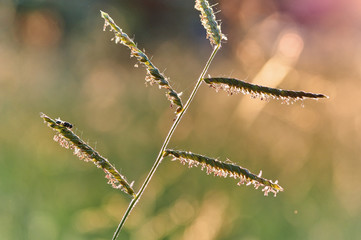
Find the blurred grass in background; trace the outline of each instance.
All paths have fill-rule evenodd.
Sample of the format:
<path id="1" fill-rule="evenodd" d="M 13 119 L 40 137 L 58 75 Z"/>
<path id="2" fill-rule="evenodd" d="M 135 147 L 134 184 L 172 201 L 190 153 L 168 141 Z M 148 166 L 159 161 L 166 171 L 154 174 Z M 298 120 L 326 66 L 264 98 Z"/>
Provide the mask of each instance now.
<path id="1" fill-rule="evenodd" d="M 249 187 L 238 187 L 232 179 L 214 178 L 197 169 L 188 169 L 176 162 L 164 161 L 126 225 L 119 239 L 315 239 L 358 239 L 361 234 L 361 147 L 361 102 L 358 98 L 361 93 L 361 4 L 358 0 L 336 1 L 307 0 L 299 1 L 255 1 L 221 0 L 216 8 L 223 11 L 216 16 L 223 21 L 222 28 L 228 39 L 208 72 L 213 76 L 230 76 L 269 86 L 323 93 L 330 96 L 329 100 L 304 102 L 304 108 L 299 104 L 288 106 L 275 101 L 265 102 L 240 95 L 228 96 L 203 86 L 175 134 L 169 146 L 232 161 L 257 173 L 262 168 L 264 177 L 279 180 L 285 191 L 275 198 L 263 196 L 262 192 Z M 75 124 L 75 131 L 112 162 L 138 189 L 153 163 L 174 116 L 164 95 L 157 87 L 144 87 L 145 69 L 133 67 L 136 59 L 130 59 L 128 49 L 110 42 L 111 33 L 102 31 L 103 25 L 99 10 L 104 10 L 144 49 L 158 68 L 165 71 L 175 89 L 184 92 L 183 101 L 187 98 L 211 50 L 192 1 L 139 0 L 105 1 L 18 1 L 2 0 L 0 7 L 0 239 L 109 239 L 128 205 L 129 197 L 107 185 L 102 172 L 90 164 L 79 160 L 52 140 L 53 132 L 42 123 L 39 111 Z"/>

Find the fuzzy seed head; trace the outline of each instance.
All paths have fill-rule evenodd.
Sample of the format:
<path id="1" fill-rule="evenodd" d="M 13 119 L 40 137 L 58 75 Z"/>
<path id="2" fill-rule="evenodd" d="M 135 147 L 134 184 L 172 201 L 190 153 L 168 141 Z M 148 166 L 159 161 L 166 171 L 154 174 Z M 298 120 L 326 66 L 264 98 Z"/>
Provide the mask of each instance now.
<path id="1" fill-rule="evenodd" d="M 101 15 L 105 22 L 104 27 L 104 31 L 109 25 L 111 30 L 115 36 L 111 39 L 117 44 L 119 43 L 129 48 L 131 53 L 130 52 L 131 57 L 135 57 L 141 65 L 142 65 L 146 68 L 147 74 L 145 78 L 146 84 L 149 83 L 149 85 L 158 84 L 160 88 L 163 88 L 168 90 L 166 94 L 167 97 L 172 104 L 178 106 L 176 111 L 177 115 L 183 108 L 183 105 L 180 96 L 171 86 L 168 79 L 161 73 L 160 73 L 159 69 L 155 67 L 146 54 L 138 48 L 132 39 L 130 39 L 128 35 L 122 31 L 122 29 L 118 27 L 110 16 L 106 13 L 101 11 Z"/>
<path id="2" fill-rule="evenodd" d="M 272 88 L 258 85 L 249 83 L 241 80 L 230 78 L 205 78 L 204 81 L 217 91 L 222 90 L 226 91 L 230 95 L 236 94 L 240 93 L 249 95 L 253 98 L 259 98 L 263 100 L 269 101 L 271 99 L 281 100 L 283 104 L 292 104 L 298 101 L 302 101 L 307 98 L 313 99 L 328 98 L 328 96 L 321 94 L 316 94 L 307 92 L 286 90 L 276 88 Z"/>
<path id="3" fill-rule="evenodd" d="M 129 184 L 123 175 L 122 175 L 112 166 L 108 160 L 103 157 L 75 134 L 72 131 L 68 126 L 59 120 L 54 120 L 42 113 L 41 112 L 41 117 L 48 126 L 58 133 L 52 138 L 57 142 L 63 147 L 69 149 L 73 150 L 73 154 L 77 156 L 81 160 L 88 162 L 93 162 L 98 168 L 102 168 L 106 173 L 106 178 L 110 180 L 107 182 L 115 188 L 120 189 L 128 194 L 133 197 L 135 196 L 135 192 Z"/>
<path id="4" fill-rule="evenodd" d="M 222 40 L 227 40 L 226 36 L 221 32 L 221 25 L 217 21 L 214 13 L 212 8 L 207 0 L 196 0 L 195 5 L 195 9 L 196 9 L 201 12 L 200 13 L 201 22 L 204 27 L 205 28 L 207 33 L 207 37 L 210 41 L 211 45 L 215 46 L 216 45 L 220 45 Z"/>
<path id="5" fill-rule="evenodd" d="M 239 180 L 238 185 L 253 185 L 257 189 L 262 186 L 265 197 L 271 192 L 275 196 L 279 191 L 283 191 L 283 189 L 279 184 L 278 186 L 278 181 L 273 182 L 273 181 L 261 177 L 262 171 L 257 175 L 253 174 L 247 169 L 236 165 L 223 162 L 216 159 L 209 158 L 201 155 L 189 152 L 168 149 L 164 151 L 164 156 L 172 155 L 174 160 L 178 160 L 181 164 L 186 165 L 190 168 L 194 167 L 201 166 L 201 170 L 206 170 L 207 175 L 212 174 L 219 177 L 231 177 Z"/>

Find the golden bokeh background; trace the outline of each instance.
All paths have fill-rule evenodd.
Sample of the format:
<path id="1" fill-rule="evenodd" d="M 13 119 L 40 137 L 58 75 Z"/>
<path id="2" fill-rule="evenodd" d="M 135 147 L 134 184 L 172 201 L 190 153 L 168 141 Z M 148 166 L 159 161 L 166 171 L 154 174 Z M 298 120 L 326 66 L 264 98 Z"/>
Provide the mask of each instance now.
<path id="1" fill-rule="evenodd" d="M 119 239 L 255 240 L 272 239 L 321 240 L 358 239 L 361 233 L 361 100 L 361 3 L 357 0 L 248 1 L 219 0 L 217 18 L 222 20 L 222 29 L 228 38 L 209 69 L 210 76 L 233 77 L 268 86 L 327 94 L 329 99 L 317 101 L 308 100 L 290 106 L 274 100 L 267 102 L 241 95 L 228 96 L 225 92 L 217 92 L 203 84 L 168 147 L 191 151 L 223 160 L 230 160 L 257 173 L 262 169 L 264 177 L 278 181 L 285 190 L 276 197 L 264 197 L 261 191 L 245 186 L 238 187 L 235 180 L 208 176 L 199 169 L 189 169 L 169 159 L 164 160 L 121 233 Z M 139 189 L 155 159 L 175 116 L 162 90 L 144 85 L 145 70 L 129 55 L 129 49 L 110 41 L 112 33 L 102 31 L 103 25 L 99 10 L 106 11 L 129 36 L 134 37 L 140 49 L 145 49 L 155 65 L 169 77 L 172 85 L 179 92 L 183 92 L 183 102 L 187 99 L 211 51 L 193 1 L 176 0 L 68 1 L 20 1 L 2 0 L 0 7 L 0 239 L 95 239 L 110 239 L 130 200 L 128 196 L 106 184 L 103 172 L 89 163 L 82 162 L 52 140 L 53 132 L 43 124 L 38 113 L 43 112 L 53 118 L 59 117 L 74 124 L 74 131 L 106 157 Z"/>

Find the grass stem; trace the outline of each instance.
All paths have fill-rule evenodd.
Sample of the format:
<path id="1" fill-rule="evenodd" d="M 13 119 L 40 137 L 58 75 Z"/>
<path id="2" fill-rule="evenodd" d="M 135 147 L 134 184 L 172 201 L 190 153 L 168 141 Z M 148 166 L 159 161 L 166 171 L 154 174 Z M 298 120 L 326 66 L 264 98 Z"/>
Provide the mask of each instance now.
<path id="1" fill-rule="evenodd" d="M 153 176 L 158 167 L 162 161 L 164 152 L 171 138 L 181 119 L 189 107 L 203 81 L 205 75 L 210 65 L 221 46 L 220 42 L 218 45 L 216 45 L 203 70 L 199 77 L 197 82 L 189 98 L 184 106 L 182 110 L 177 116 L 166 137 L 160 150 L 156 160 L 147 177 L 143 183 L 140 189 L 136 195 L 132 200 L 129 205 L 113 236 L 113 240 L 117 239 L 118 236 L 129 215 L 136 205 L 146 188 Z"/>

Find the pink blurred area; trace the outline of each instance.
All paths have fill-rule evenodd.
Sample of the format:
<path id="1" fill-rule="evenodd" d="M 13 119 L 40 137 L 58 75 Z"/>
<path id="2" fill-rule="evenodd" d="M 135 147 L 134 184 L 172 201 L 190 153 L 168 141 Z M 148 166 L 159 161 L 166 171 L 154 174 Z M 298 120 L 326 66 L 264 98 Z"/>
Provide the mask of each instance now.
<path id="1" fill-rule="evenodd" d="M 354 26 L 356 21 L 357 22 L 361 21 L 359 13 L 361 9 L 361 5 L 359 1 L 355 0 L 318 0 L 314 1 L 310 0 L 306 0 L 304 1 L 280 1 L 279 7 L 293 17 L 299 22 L 312 26 L 316 26 L 316 27 L 321 25 L 336 28 L 339 26 L 346 25 Z"/>

